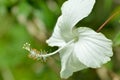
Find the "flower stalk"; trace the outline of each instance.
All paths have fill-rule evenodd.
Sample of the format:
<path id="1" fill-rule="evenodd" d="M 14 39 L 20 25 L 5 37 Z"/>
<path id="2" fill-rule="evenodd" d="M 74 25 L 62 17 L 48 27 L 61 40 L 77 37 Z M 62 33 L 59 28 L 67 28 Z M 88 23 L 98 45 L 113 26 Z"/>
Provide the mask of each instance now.
<path id="1" fill-rule="evenodd" d="M 120 11 L 118 11 L 116 12 L 109 17 L 98 29 L 96 32 L 100 32 L 100 31 L 109 21 L 110 23 L 110 19 L 111 20 L 116 16 L 119 14 L 120 14 Z"/>

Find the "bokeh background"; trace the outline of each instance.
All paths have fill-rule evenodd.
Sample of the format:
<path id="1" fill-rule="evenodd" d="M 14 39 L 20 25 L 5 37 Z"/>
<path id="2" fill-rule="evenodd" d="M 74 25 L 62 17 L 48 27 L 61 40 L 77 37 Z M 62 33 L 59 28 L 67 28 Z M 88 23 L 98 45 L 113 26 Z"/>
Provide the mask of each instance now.
<path id="1" fill-rule="evenodd" d="M 51 35 L 53 31 L 54 27 L 55 24 L 58 17 L 61 13 L 60 8 L 63 3 L 66 0 L 0 0 L 0 80 L 64 80 L 59 77 L 60 67 L 60 63 L 59 54 L 53 56 L 49 58 L 48 59 L 46 63 L 42 63 L 39 61 L 28 58 L 28 52 L 23 49 L 22 48 L 23 44 L 27 42 L 29 42 L 33 48 L 34 48 L 48 52 L 51 52 L 57 49 L 57 47 L 49 47 L 45 42 Z M 68 79 L 66 80 L 120 80 L 120 14 L 119 14 L 110 21 L 101 31 L 103 33 L 109 38 L 113 40 L 113 47 L 114 55 L 109 63 L 106 64 L 102 67 L 98 69 L 88 69 L 80 71 L 75 73 Z M 120 11 L 120 0 L 96 0 L 96 3 L 92 12 L 89 16 L 81 21 L 76 25 L 81 26 L 87 26 L 96 30 L 108 19 L 108 17 L 117 11 Z"/>

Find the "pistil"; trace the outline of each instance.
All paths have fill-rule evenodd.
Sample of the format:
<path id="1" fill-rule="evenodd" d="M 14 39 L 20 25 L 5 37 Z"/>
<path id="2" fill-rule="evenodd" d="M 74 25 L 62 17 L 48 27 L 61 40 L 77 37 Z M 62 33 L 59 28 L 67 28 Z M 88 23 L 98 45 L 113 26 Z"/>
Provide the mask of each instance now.
<path id="1" fill-rule="evenodd" d="M 23 48 L 30 52 L 29 57 L 35 59 L 39 60 L 46 61 L 46 58 L 56 54 L 63 49 L 75 41 L 75 39 L 74 39 L 70 41 L 63 46 L 61 47 L 57 50 L 51 53 L 46 54 L 44 53 L 46 52 L 39 51 L 35 49 L 32 49 L 30 46 L 30 44 L 26 43 L 23 45 Z M 42 54 L 43 52 L 44 54 Z"/>

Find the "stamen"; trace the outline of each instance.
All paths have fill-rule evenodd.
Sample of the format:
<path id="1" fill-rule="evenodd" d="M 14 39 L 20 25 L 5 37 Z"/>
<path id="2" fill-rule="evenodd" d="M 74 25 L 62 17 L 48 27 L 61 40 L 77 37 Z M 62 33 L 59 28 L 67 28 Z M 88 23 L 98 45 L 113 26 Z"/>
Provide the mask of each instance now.
<path id="1" fill-rule="evenodd" d="M 29 58 L 33 58 L 33 59 L 36 59 L 42 61 L 42 62 L 46 62 L 46 59 L 47 57 L 51 56 L 57 53 L 61 50 L 68 46 L 69 44 L 73 43 L 75 41 L 75 39 L 72 40 L 68 42 L 67 44 L 59 48 L 59 49 L 51 53 L 48 54 L 46 54 L 46 52 L 45 51 L 43 52 L 43 51 L 38 51 L 39 50 L 33 49 L 30 47 L 30 44 L 26 43 L 23 46 L 23 48 L 30 52 L 30 54 L 28 56 L 29 56 Z M 44 54 L 43 54 L 44 53 Z"/>
<path id="2" fill-rule="evenodd" d="M 30 52 L 30 55 L 29 53 L 28 57 L 33 59 L 36 60 L 40 60 L 42 62 L 46 62 L 46 58 L 42 57 L 43 53 L 45 54 L 45 52 L 41 51 L 43 50 L 39 51 L 35 49 L 33 49 L 31 48 L 29 43 L 25 43 L 23 46 L 23 48 Z M 40 55 L 41 55 L 41 56 L 40 57 Z"/>

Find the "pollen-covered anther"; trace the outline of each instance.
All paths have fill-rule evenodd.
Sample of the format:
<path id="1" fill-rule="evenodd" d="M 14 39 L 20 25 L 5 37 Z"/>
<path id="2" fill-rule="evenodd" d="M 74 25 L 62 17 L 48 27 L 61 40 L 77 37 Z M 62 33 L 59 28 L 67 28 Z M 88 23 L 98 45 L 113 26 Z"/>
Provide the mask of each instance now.
<path id="1" fill-rule="evenodd" d="M 31 49 L 30 51 L 30 55 L 29 53 L 28 57 L 33 59 L 37 59 L 37 57 L 38 57 L 40 52 L 39 51 L 35 49 Z"/>
<path id="2" fill-rule="evenodd" d="M 29 51 L 28 57 L 33 59 L 36 60 L 40 60 L 42 62 L 46 62 L 46 55 L 45 57 L 46 53 L 46 52 L 41 50 L 39 51 L 36 49 L 31 48 L 29 43 L 25 43 L 23 46 L 24 49 L 28 51 Z"/>
<path id="3" fill-rule="evenodd" d="M 29 53 L 28 57 L 33 59 L 36 60 L 40 60 L 42 62 L 46 62 L 46 57 L 43 56 L 46 54 L 41 51 L 39 51 L 35 49 L 31 49 L 30 54 Z"/>

